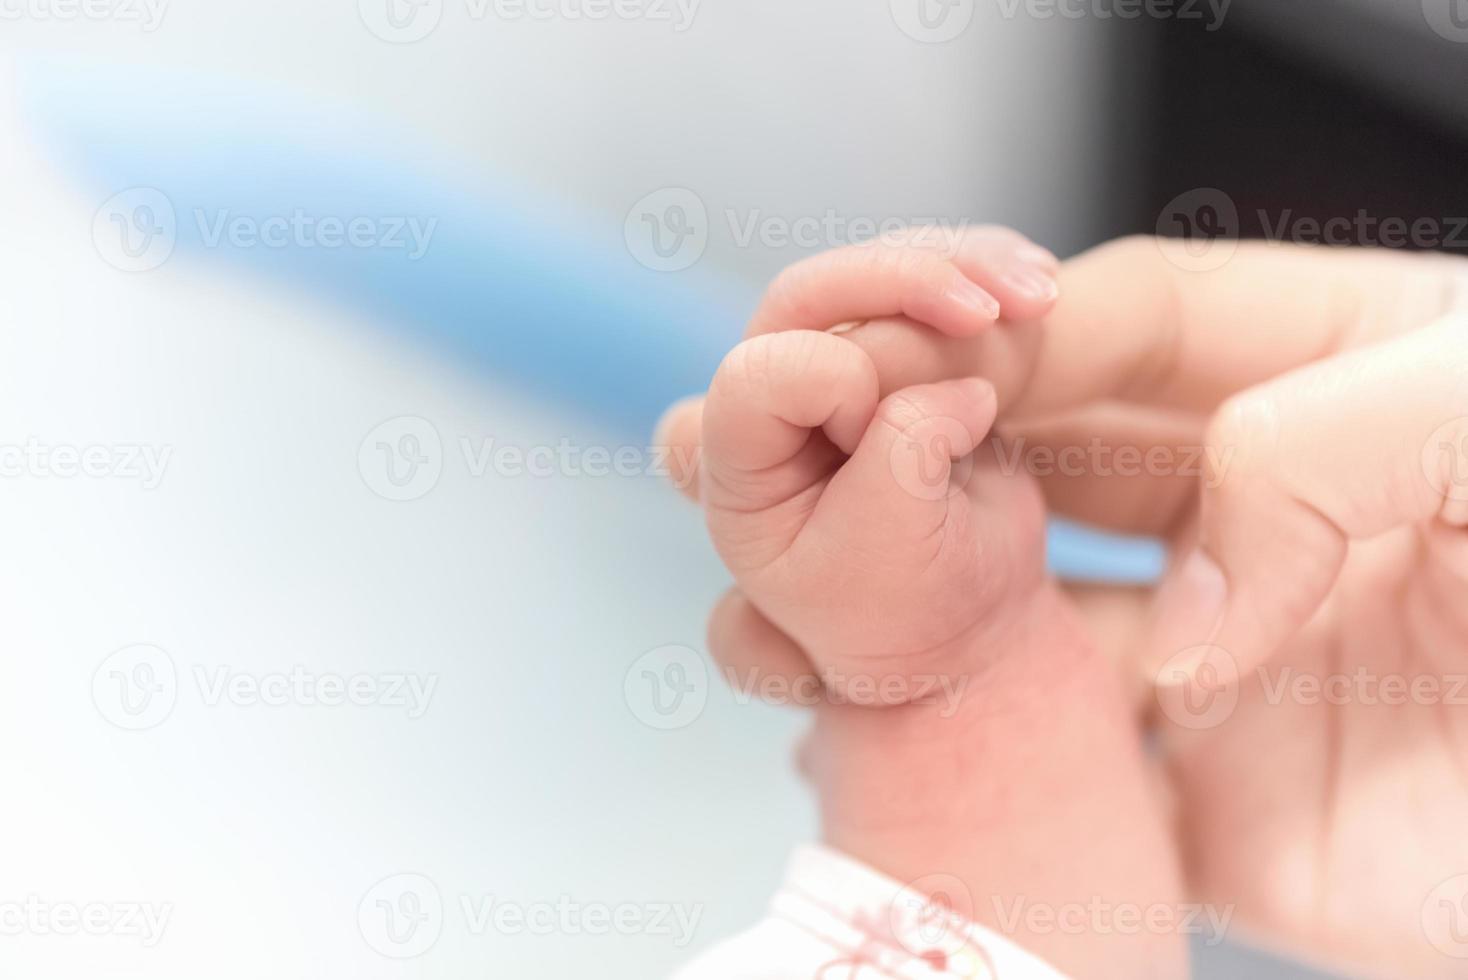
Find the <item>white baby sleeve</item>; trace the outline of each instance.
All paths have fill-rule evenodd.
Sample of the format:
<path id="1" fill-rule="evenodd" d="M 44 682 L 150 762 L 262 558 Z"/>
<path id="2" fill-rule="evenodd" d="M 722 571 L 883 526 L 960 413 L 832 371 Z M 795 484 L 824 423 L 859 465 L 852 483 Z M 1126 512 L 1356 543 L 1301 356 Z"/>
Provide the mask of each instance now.
<path id="1" fill-rule="evenodd" d="M 829 848 L 810 846 L 798 848 L 790 860 L 784 882 L 770 904 L 768 916 L 752 929 L 713 948 L 675 975 L 675 980 L 878 980 L 882 978 L 929 980 L 1065 980 L 1063 975 L 1001 936 L 956 915 L 941 897 L 942 881 L 922 883 L 934 896 L 923 895 Z"/>

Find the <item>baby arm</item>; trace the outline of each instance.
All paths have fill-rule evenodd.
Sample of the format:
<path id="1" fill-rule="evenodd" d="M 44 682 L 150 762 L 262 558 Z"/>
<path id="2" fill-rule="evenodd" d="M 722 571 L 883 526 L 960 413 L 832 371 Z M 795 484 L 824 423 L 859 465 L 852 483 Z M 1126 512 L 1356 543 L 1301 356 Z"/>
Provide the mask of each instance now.
<path id="1" fill-rule="evenodd" d="M 715 380 L 703 413 L 701 491 L 714 541 L 741 588 L 717 615 L 711 642 L 724 662 L 784 662 L 817 675 L 830 692 L 803 754 L 804 769 L 819 793 L 826 844 L 922 894 L 946 896 L 961 921 L 988 928 L 968 937 L 1000 957 L 1015 943 L 1080 977 L 1174 977 L 1186 972 L 1182 935 L 1098 919 L 1096 909 L 1176 910 L 1180 892 L 1166 827 L 1158 813 L 1141 748 L 1113 673 L 1091 645 L 1043 565 L 1043 507 L 1031 478 L 1008 469 L 989 443 L 997 405 L 992 387 L 977 378 L 910 386 L 880 398 L 877 364 L 845 334 L 808 330 L 759 334 L 730 355 Z M 958 955 L 952 931 L 946 948 L 908 949 L 913 956 Z M 878 917 L 889 898 L 858 909 L 863 919 Z M 772 661 L 770 646 L 788 647 Z"/>

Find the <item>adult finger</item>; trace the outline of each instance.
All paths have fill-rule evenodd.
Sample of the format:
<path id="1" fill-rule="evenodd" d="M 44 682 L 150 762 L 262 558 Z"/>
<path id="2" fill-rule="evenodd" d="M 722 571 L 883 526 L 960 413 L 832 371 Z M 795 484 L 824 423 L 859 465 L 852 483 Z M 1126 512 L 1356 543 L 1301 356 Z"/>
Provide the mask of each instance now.
<path id="1" fill-rule="evenodd" d="M 1105 401 L 1060 415 L 1004 426 L 1006 439 L 993 448 L 1005 472 L 1023 471 L 1037 479 L 1051 513 L 1126 534 L 1169 536 L 1197 505 L 1199 481 L 1205 473 L 1208 448 L 1204 443 L 1205 416 Z"/>
<path id="2" fill-rule="evenodd" d="M 1157 597 L 1157 616 L 1144 668 L 1164 686 L 1184 686 L 1205 667 L 1224 677 L 1256 667 L 1314 614 L 1337 580 L 1351 541 L 1367 539 L 1405 524 L 1436 520 L 1452 526 L 1468 526 L 1468 314 L 1456 314 L 1390 342 L 1349 352 L 1281 377 L 1230 399 L 1210 423 L 1207 440 L 1212 451 L 1199 514 L 1198 547 L 1171 571 Z"/>
<path id="3" fill-rule="evenodd" d="M 1329 355 L 1413 329 L 1442 315 L 1453 304 L 1464 275 L 1462 260 L 1361 249 L 1323 249 L 1245 242 L 1225 267 L 1206 273 L 1191 272 L 1168 258 L 1176 244 L 1143 237 L 1109 243 L 1067 262 L 1060 275 L 1061 299 L 1043 320 L 965 339 L 940 335 L 909 318 L 890 317 L 864 324 L 845 336 L 866 350 L 878 366 L 883 392 L 948 377 L 984 376 L 995 384 L 1004 414 L 1010 418 L 1052 414 L 1106 399 L 1208 414 L 1232 394 Z"/>

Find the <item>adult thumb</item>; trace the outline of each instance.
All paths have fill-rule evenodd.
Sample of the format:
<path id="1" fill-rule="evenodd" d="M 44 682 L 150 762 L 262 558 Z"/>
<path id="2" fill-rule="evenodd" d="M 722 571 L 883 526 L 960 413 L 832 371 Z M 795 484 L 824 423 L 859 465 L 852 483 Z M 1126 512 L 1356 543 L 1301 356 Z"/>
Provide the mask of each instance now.
<path id="1" fill-rule="evenodd" d="M 1352 543 L 1410 523 L 1434 521 L 1460 528 L 1468 525 L 1468 315 L 1460 313 L 1388 342 L 1347 352 L 1279 377 L 1231 398 L 1208 425 L 1197 546 L 1174 565 L 1157 594 L 1144 668 L 1160 688 L 1192 684 L 1202 670 L 1225 683 L 1261 665 L 1320 608 L 1338 578 Z"/>

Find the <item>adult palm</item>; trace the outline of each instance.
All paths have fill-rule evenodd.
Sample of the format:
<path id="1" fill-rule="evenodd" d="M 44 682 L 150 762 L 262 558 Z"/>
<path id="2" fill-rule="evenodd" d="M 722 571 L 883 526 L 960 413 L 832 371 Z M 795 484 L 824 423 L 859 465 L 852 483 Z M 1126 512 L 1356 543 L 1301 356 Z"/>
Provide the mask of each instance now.
<path id="1" fill-rule="evenodd" d="M 1203 489 L 1188 488 L 1171 536 L 1177 558 L 1141 635 L 1141 663 L 1158 684 L 1156 705 L 1191 879 L 1202 901 L 1236 904 L 1244 928 L 1359 975 L 1462 976 L 1468 968 L 1468 673 L 1468 314 L 1451 314 L 1450 281 L 1383 307 L 1340 301 L 1322 321 L 1322 356 L 1226 399 L 1205 427 Z M 1387 262 L 1374 288 L 1388 289 Z"/>

